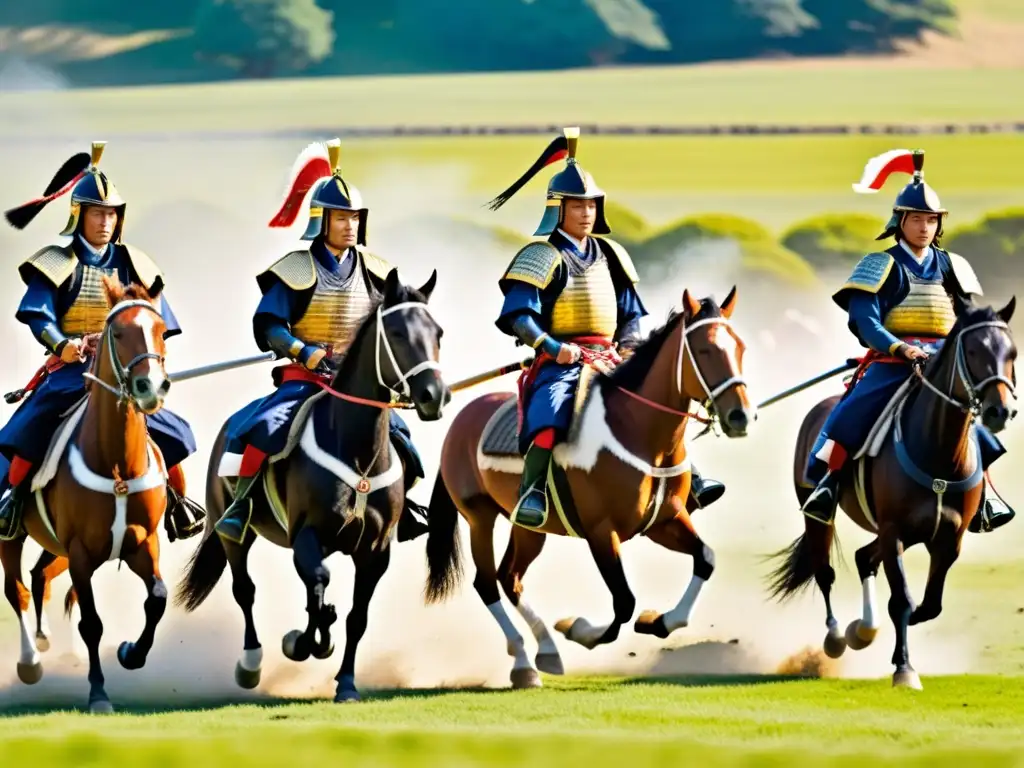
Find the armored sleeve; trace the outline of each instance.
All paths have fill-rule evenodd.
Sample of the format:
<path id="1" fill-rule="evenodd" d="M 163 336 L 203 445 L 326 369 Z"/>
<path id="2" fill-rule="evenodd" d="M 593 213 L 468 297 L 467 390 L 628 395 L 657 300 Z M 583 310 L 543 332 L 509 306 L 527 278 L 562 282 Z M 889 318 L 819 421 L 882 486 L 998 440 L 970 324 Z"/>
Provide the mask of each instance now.
<path id="1" fill-rule="evenodd" d="M 305 345 L 302 341 L 293 336 L 290 331 L 294 312 L 293 292 L 280 279 L 267 283 L 263 296 L 253 317 L 253 331 L 256 342 L 261 351 L 274 351 L 281 358 L 295 358 Z"/>
<path id="2" fill-rule="evenodd" d="M 860 292 L 850 297 L 849 305 L 850 322 L 856 330 L 858 336 L 864 344 L 878 352 L 885 354 L 894 354 L 896 350 L 903 342 L 883 327 L 880 301 L 877 295 Z"/>
<path id="3" fill-rule="evenodd" d="M 51 281 L 39 273 L 29 280 L 27 289 L 16 314 L 16 319 L 28 326 L 36 339 L 48 350 L 56 354 L 66 338 L 59 328 L 56 309 L 57 299 L 57 292 Z"/>
<path id="4" fill-rule="evenodd" d="M 899 274 L 899 270 L 894 270 L 895 261 L 889 253 L 880 252 L 869 254 L 862 258 L 855 267 L 847 281 L 832 297 L 836 304 L 848 312 L 851 298 L 856 294 L 873 295 L 879 295 L 889 290 L 893 276 Z"/>

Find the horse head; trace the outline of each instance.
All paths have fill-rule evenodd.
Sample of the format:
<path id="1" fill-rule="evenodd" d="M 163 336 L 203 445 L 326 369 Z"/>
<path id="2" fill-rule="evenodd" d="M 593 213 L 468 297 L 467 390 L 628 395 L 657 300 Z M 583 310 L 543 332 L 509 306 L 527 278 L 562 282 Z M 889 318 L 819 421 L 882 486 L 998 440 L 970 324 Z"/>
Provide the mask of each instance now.
<path id="1" fill-rule="evenodd" d="M 735 285 L 720 306 L 710 296 L 699 301 L 685 289 L 682 298 L 682 321 L 680 329 L 679 354 L 676 369 L 676 387 L 682 396 L 704 404 L 713 418 L 720 422 L 727 437 L 741 437 L 746 435 L 748 427 L 756 418 L 756 410 L 749 399 L 743 373 L 743 359 L 746 346 L 729 321 L 736 305 L 737 291 Z"/>
<path id="2" fill-rule="evenodd" d="M 999 433 L 1016 414 L 1016 387 L 1015 364 L 1017 350 L 1009 325 L 1015 309 L 1015 296 L 1000 310 L 961 302 L 958 319 L 944 344 L 941 352 L 928 362 L 924 371 L 924 379 L 941 394 L 963 410 L 979 415 L 984 426 L 994 433 Z"/>
<path id="3" fill-rule="evenodd" d="M 122 285 L 116 277 L 105 277 L 103 283 L 106 299 L 110 308 L 96 353 L 94 365 L 96 378 L 123 401 L 130 402 L 146 415 L 159 411 L 171 384 L 164 367 L 166 326 L 159 308 L 159 292 L 151 293 L 139 284 Z"/>
<path id="4" fill-rule="evenodd" d="M 440 374 L 440 341 L 444 331 L 429 312 L 428 303 L 435 286 L 437 274 L 435 269 L 425 284 L 418 289 L 403 285 L 398 278 L 397 269 L 392 269 L 386 278 L 383 300 L 376 309 L 376 330 L 375 353 L 377 378 L 381 385 L 404 396 L 412 401 L 420 418 L 426 422 L 441 418 L 444 406 L 451 400 L 451 392 Z"/>

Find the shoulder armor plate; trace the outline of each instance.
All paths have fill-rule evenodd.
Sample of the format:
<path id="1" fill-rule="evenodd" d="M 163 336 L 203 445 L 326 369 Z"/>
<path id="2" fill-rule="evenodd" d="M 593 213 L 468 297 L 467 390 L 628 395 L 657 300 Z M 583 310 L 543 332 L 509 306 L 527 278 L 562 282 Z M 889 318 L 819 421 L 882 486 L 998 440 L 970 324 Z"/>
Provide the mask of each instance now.
<path id="1" fill-rule="evenodd" d="M 847 290 L 859 290 L 874 294 L 879 291 L 892 270 L 895 260 L 890 254 L 882 252 L 876 252 L 865 255 L 856 265 L 847 281 L 835 295 Z"/>
<path id="2" fill-rule="evenodd" d="M 388 261 L 374 254 L 361 249 L 357 249 L 368 272 L 381 280 L 385 280 L 393 267 Z"/>
<path id="3" fill-rule="evenodd" d="M 37 272 L 49 280 L 54 286 L 58 288 L 73 275 L 79 262 L 70 245 L 66 246 L 51 245 L 43 248 L 38 251 L 20 265 L 19 272 L 24 282 L 28 284 L 33 275 Z"/>
<path id="4" fill-rule="evenodd" d="M 165 282 L 162 272 L 152 259 L 143 251 L 135 246 L 124 244 L 127 253 L 135 272 L 147 290 L 151 291 L 158 282 L 161 288 Z"/>
<path id="5" fill-rule="evenodd" d="M 596 239 L 601 246 L 606 256 L 614 255 L 626 276 L 634 285 L 639 282 L 639 277 L 628 251 L 618 242 L 606 237 L 596 237 Z"/>
<path id="6" fill-rule="evenodd" d="M 290 252 L 280 259 L 264 272 L 256 277 L 263 291 L 269 290 L 269 285 L 266 281 L 266 276 L 271 275 L 275 276 L 288 287 L 294 290 L 305 290 L 315 286 L 317 279 L 317 275 L 313 255 L 307 250 Z"/>
<path id="7" fill-rule="evenodd" d="M 518 252 L 503 276 L 501 280 L 517 280 L 541 289 L 545 288 L 551 283 L 556 269 L 561 262 L 561 254 L 552 244 L 544 241 L 529 243 Z"/>
<path id="8" fill-rule="evenodd" d="M 975 272 L 970 264 L 965 258 L 958 254 L 951 252 L 947 252 L 956 279 L 964 293 L 970 295 L 970 294 L 983 295 L 983 291 L 979 280 Z"/>

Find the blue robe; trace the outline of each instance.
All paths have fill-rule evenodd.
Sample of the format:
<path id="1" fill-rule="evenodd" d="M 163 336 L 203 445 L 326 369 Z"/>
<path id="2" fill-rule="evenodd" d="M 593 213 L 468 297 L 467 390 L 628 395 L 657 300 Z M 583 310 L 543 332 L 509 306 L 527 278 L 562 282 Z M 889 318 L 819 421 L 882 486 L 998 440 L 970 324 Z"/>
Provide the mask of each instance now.
<path id="1" fill-rule="evenodd" d="M 574 400 L 582 369 L 583 363 L 561 365 L 553 361 L 544 364 L 536 374 L 528 391 L 524 393 L 523 425 L 519 435 L 519 451 L 524 454 L 536 435 L 543 430 L 553 428 L 559 441 L 564 440 L 571 423 Z M 569 274 L 564 263 L 559 266 L 551 283 L 543 289 L 518 281 L 510 281 L 496 326 L 505 334 L 516 336 L 511 326 L 516 317 L 525 312 L 533 314 L 542 329 L 548 331 L 553 305 L 566 284 Z M 608 259 L 617 298 L 617 336 L 626 326 L 648 314 L 633 285 L 614 259 Z M 601 252 L 595 238 L 588 238 L 586 253 L 581 253 L 575 244 L 557 231 L 550 235 L 549 242 L 562 251 L 569 252 L 585 264 L 591 264 Z"/>
<path id="2" fill-rule="evenodd" d="M 808 481 L 817 484 L 827 471 L 827 465 L 815 457 L 829 438 L 852 454 L 861 448 L 885 407 L 912 374 L 910 363 L 880 362 L 870 365 L 862 377 L 835 406 L 823 426 L 809 456 L 806 473 Z M 947 256 L 933 247 L 922 263 L 918 263 L 902 246 L 897 245 L 887 251 L 897 262 L 876 294 L 854 290 L 838 293 L 837 299 L 848 306 L 849 327 L 863 345 L 886 355 L 901 341 L 882 326 L 882 321 L 891 308 L 900 305 L 910 290 L 905 269 L 920 278 L 929 280 L 943 278 L 950 289 L 961 293 Z M 992 433 L 979 423 L 975 428 L 981 451 L 983 468 L 987 469 L 1006 450 Z M 924 350 L 935 353 L 943 346 L 944 340 L 939 340 L 934 345 L 924 346 Z"/>
<path id="3" fill-rule="evenodd" d="M 285 448 L 291 426 L 301 406 L 307 399 L 321 390 L 316 384 L 298 381 L 283 382 L 269 395 L 251 402 L 230 417 L 227 424 L 226 453 L 243 453 L 246 445 L 250 445 L 269 455 L 277 454 Z M 297 290 L 286 285 L 275 276 L 267 274 L 266 278 L 270 285 L 264 292 L 253 317 L 254 336 L 260 349 L 266 351 L 270 349 L 266 339 L 267 330 L 277 323 L 290 327 L 299 322 L 308 307 L 315 289 Z M 389 413 L 391 439 L 401 454 L 406 468 L 405 482 L 407 490 L 424 476 L 422 461 L 412 441 L 409 427 L 393 408 Z M 318 240 L 311 245 L 311 252 L 320 264 L 344 279 L 350 275 L 355 266 L 355 260 L 351 255 L 340 261 Z M 372 288 L 382 293 L 384 283 L 371 273 L 367 273 Z M 317 431 L 329 428 L 327 423 L 317 420 Z"/>
<path id="4" fill-rule="evenodd" d="M 66 365 L 45 377 L 41 384 L 23 402 L 0 431 L 0 452 L 9 463 L 16 455 L 36 465 L 44 458 L 50 441 L 62 421 L 62 414 L 80 400 L 86 392 L 83 374 L 91 368 L 91 361 Z M 59 324 L 78 295 L 72 278 L 58 288 L 35 270 L 27 280 L 27 288 L 15 318 L 29 326 L 34 336 L 50 351 L 42 336 L 43 330 L 49 324 Z M 164 407 L 155 414 L 146 417 L 149 432 L 162 452 L 168 468 L 175 466 L 198 449 L 190 425 L 183 419 Z M 114 269 L 122 283 L 138 281 L 123 246 L 110 245 L 99 255 L 76 238 L 73 245 L 75 254 L 82 263 L 104 269 Z M 160 304 L 161 314 L 167 327 L 165 338 L 180 334 L 181 330 L 168 303 L 161 293 Z"/>

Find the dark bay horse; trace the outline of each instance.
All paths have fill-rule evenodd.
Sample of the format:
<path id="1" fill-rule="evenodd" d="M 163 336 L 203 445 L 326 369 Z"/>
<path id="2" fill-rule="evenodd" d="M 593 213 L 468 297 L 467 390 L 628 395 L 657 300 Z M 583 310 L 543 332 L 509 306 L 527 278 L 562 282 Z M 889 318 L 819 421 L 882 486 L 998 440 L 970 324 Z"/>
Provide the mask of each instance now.
<path id="1" fill-rule="evenodd" d="M 234 674 L 238 685 L 253 689 L 260 681 L 262 652 L 252 616 L 255 588 L 247 570 L 248 555 L 257 534 L 279 546 L 292 549 L 295 568 L 306 587 L 308 619 L 306 630 L 292 630 L 282 640 L 284 654 L 294 661 L 330 657 L 334 648 L 330 632 L 337 611 L 324 598 L 330 575 L 323 559 L 338 551 L 352 557 L 355 567 L 352 607 L 346 622 L 346 647 L 337 680 L 336 701 L 358 701 L 354 671 L 356 650 L 366 628 L 368 605 L 390 562 L 390 541 L 404 506 L 403 464 L 389 440 L 388 409 L 394 391 L 410 397 L 421 420 L 437 420 L 452 395 L 440 375 L 438 362 L 441 328 L 430 315 L 427 304 L 436 282 L 436 271 L 419 290 L 402 285 L 393 269 L 386 280 L 383 300 L 362 323 L 323 398 L 314 405 L 302 430 L 302 439 L 291 454 L 271 464 L 264 487 L 269 493 L 254 493 L 251 523 L 242 546 L 220 538 L 211 524 L 179 587 L 177 599 L 190 613 L 200 606 L 212 591 L 228 563 L 231 567 L 234 598 L 244 614 L 244 648 Z M 225 424 L 210 455 L 207 506 L 214 520 L 219 519 L 228 505 L 228 489 L 216 473 L 225 446 Z"/>
<path id="2" fill-rule="evenodd" d="M 689 496 L 690 474 L 684 435 L 692 402 L 704 404 L 730 437 L 744 436 L 754 416 L 742 377 L 743 343 L 729 322 L 737 300 L 734 287 L 720 308 L 710 297 L 700 301 L 684 291 L 682 307 L 609 375 L 595 375 L 588 402 L 578 417 L 577 437 L 556 448 L 552 463 L 564 468 L 571 503 L 537 530 L 514 525 L 500 568 L 495 566 L 492 531 L 499 514 L 507 517 L 516 504 L 523 459 L 515 455 L 496 459 L 481 452 L 481 439 L 491 416 L 515 395 L 508 393 L 487 394 L 467 404 L 453 421 L 442 448 L 441 466 L 430 503 L 427 551 L 429 571 L 426 593 L 428 602 L 444 601 L 458 585 L 462 566 L 458 543 L 458 513 L 469 522 L 472 555 L 477 570 L 473 586 L 504 632 L 509 654 L 515 658 L 511 679 L 514 688 L 540 686 L 539 670 L 561 675 L 564 667 L 548 628 L 523 598 L 522 578 L 543 547 L 546 535 L 574 535 L 585 539 L 613 598 L 614 618 L 609 624 L 593 625 L 583 618 L 564 619 L 555 626 L 565 637 L 588 648 L 615 641 L 622 625 L 632 618 L 636 602 L 623 572 L 619 546 L 635 536 L 644 535 L 666 548 L 694 557 L 693 577 L 678 605 L 667 613 L 643 612 L 635 623 L 635 631 L 664 637 L 687 624 L 697 597 L 714 569 L 714 554 L 696 532 L 684 502 Z M 498 589 L 499 579 L 506 596 L 531 627 L 539 646 L 535 668 L 526 654 L 525 643 L 502 606 Z"/>
<path id="3" fill-rule="evenodd" d="M 895 629 L 893 686 L 921 689 L 921 682 L 909 659 L 907 627 L 934 619 L 941 613 L 945 578 L 960 552 L 962 538 L 981 502 L 983 490 L 982 468 L 972 427 L 977 416 L 992 433 L 999 433 L 1014 414 L 1016 349 L 1008 324 L 1015 308 L 1014 298 L 1002 309 L 964 307 L 941 350 L 919 369 L 907 398 L 877 456 L 850 463 L 857 477 L 844 481 L 839 504 L 853 522 L 877 537 L 856 552 L 855 559 L 863 590 L 863 615 L 840 634 L 829 596 L 835 579 L 830 553 L 835 537 L 834 527 L 805 517 L 805 532 L 787 548 L 773 556 L 782 562 L 770 576 L 771 594 L 785 600 L 815 581 L 825 598 L 827 633 L 823 646 L 828 655 L 837 659 L 848 647 L 857 651 L 871 645 L 880 627 L 874 584 L 881 563 L 890 587 L 888 612 Z M 815 406 L 802 423 L 795 456 L 795 485 L 801 505 L 810 493 L 803 477 L 810 447 L 838 397 L 832 397 Z M 903 551 L 917 544 L 925 544 L 930 556 L 930 568 L 923 600 L 916 608 L 904 575 Z"/>
<path id="4" fill-rule="evenodd" d="M 82 611 L 79 629 L 89 653 L 90 712 L 112 713 L 99 658 L 102 624 L 96 609 L 91 583 L 92 574 L 105 562 L 122 559 L 146 585 L 145 626 L 136 643 L 122 642 L 116 657 L 127 670 L 144 666 L 166 606 L 167 590 L 160 573 L 158 528 L 167 503 L 166 471 L 159 451 L 148 435 L 145 416 L 159 411 L 170 386 L 165 370 L 164 324 L 155 297 L 138 285 L 122 286 L 116 279 L 103 279 L 110 311 L 95 354 L 85 406 L 54 471 L 41 467 L 33 488 L 51 478 L 35 495 L 34 503 L 25 503 L 25 531 L 51 555 L 47 560 L 57 573 L 67 564 L 73 585 L 65 601 L 68 612 L 76 598 Z M 21 628 L 21 656 L 17 667 L 20 680 L 31 685 L 43 676 L 37 648 L 26 619 L 30 594 L 20 576 L 24 537 L 0 544 L 0 557 L 5 573 L 5 594 L 18 616 Z"/>

